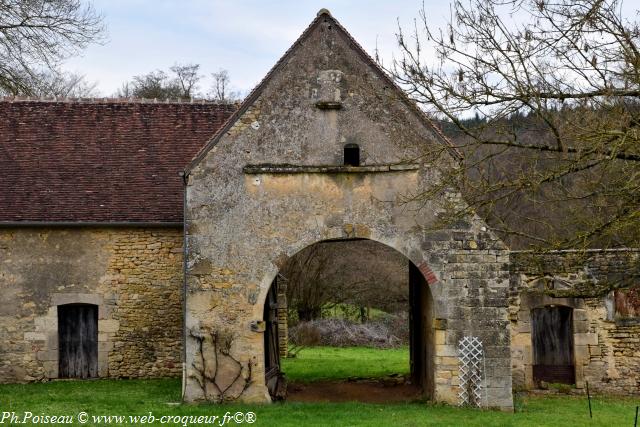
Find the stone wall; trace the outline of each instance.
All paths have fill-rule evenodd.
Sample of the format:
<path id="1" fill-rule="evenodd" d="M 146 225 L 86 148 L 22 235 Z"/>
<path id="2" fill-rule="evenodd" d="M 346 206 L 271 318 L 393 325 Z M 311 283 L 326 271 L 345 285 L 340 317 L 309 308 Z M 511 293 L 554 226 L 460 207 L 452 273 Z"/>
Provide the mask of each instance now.
<path id="1" fill-rule="evenodd" d="M 530 313 L 533 308 L 549 305 L 561 305 L 573 308 L 574 347 L 576 386 L 582 389 L 588 380 L 590 389 L 599 392 L 617 394 L 640 394 L 640 318 L 625 317 L 615 311 L 615 291 L 611 291 L 610 287 L 639 285 L 638 274 L 640 270 L 640 249 L 602 250 L 553 252 L 537 256 L 527 252 L 512 252 L 511 259 L 510 317 L 512 328 L 512 364 L 514 389 L 529 389 L 537 387 L 532 378 L 532 355 Z"/>
<path id="2" fill-rule="evenodd" d="M 94 304 L 98 306 L 98 361 L 100 377 L 153 377 L 176 376 L 181 375 L 182 342 L 182 228 L 46 228 L 0 228 L 0 288 L 3 294 L 0 309 L 0 382 L 19 382 L 58 377 L 58 354 L 57 305 L 73 303 Z"/>
<path id="3" fill-rule="evenodd" d="M 438 402 L 458 403 L 459 381 L 458 341 L 464 336 L 481 336 L 487 360 L 486 406 L 512 409 L 508 315 L 508 251 L 477 215 L 469 214 L 454 222 L 443 221 L 452 206 L 462 209 L 461 195 L 442 178 L 442 170 L 456 166 L 455 158 L 437 133 L 374 65 L 330 16 L 323 12 L 239 110 L 237 120 L 231 120 L 200 155 L 186 173 L 187 286 L 185 326 L 187 331 L 185 400 L 190 401 L 270 401 L 265 381 L 264 336 L 260 327 L 265 299 L 274 277 L 291 256 L 320 241 L 370 239 L 394 249 L 420 269 L 433 302 L 433 312 L 425 312 L 425 324 L 433 325 L 424 340 L 435 350 L 424 359 L 433 388 L 424 392 Z M 360 166 L 343 166 L 344 146 L 356 143 L 360 149 Z M 435 200 L 407 201 L 414 195 L 446 186 Z M 445 153 L 435 165 L 426 153 Z M 235 381 L 223 391 L 219 385 Z"/>

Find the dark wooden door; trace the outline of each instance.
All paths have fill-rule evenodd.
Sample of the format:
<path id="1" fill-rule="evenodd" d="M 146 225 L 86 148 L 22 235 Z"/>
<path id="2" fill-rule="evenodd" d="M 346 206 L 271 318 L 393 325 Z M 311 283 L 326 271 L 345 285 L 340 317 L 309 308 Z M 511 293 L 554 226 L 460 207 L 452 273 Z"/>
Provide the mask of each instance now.
<path id="1" fill-rule="evenodd" d="M 58 306 L 59 355 L 59 378 L 87 378 L 98 377 L 98 307 L 94 305 L 83 304 Z"/>
<path id="2" fill-rule="evenodd" d="M 427 351 L 426 348 L 423 301 L 426 290 L 426 284 L 421 272 L 413 263 L 409 262 L 409 299 L 410 305 L 409 316 L 410 338 L 410 370 L 413 383 L 420 387 L 424 386 L 426 374 L 426 368 L 425 364 Z"/>
<path id="3" fill-rule="evenodd" d="M 532 310 L 532 339 L 534 363 L 533 368 L 533 376 L 536 383 L 542 382 L 574 384 L 575 380 L 572 311 L 570 307 L 556 306 L 549 306 Z"/>
<path id="4" fill-rule="evenodd" d="M 263 316 L 265 323 L 264 341 L 265 355 L 265 379 L 268 390 L 274 399 L 278 393 L 278 382 L 280 378 L 280 363 L 278 336 L 278 283 L 276 278 L 273 282 L 267 296 L 265 303 Z"/>

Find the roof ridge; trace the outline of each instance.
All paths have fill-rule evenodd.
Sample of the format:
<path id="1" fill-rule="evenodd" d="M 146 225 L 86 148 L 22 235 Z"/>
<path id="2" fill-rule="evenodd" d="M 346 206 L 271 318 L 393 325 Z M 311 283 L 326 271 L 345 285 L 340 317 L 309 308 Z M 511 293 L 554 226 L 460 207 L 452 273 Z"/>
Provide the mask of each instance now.
<path id="1" fill-rule="evenodd" d="M 69 103 L 86 104 L 196 104 L 226 106 L 238 106 L 239 102 L 221 102 L 213 100 L 208 100 L 204 98 L 192 98 L 188 99 L 172 98 L 158 99 L 158 98 L 112 97 L 54 97 L 18 96 L 0 96 L 0 102 L 10 103 L 27 102 Z"/>

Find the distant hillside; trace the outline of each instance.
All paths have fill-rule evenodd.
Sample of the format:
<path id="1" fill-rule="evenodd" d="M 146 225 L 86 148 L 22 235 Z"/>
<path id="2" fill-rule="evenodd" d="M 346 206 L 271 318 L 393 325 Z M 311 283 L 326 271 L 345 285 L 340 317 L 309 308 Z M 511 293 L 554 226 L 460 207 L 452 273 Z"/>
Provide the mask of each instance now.
<path id="1" fill-rule="evenodd" d="M 630 170 L 640 174 L 638 166 L 620 161 L 609 163 L 608 167 L 596 166 L 566 173 L 567 166 L 571 163 L 571 155 L 516 148 L 473 144 L 470 138 L 466 137 L 450 122 L 440 122 L 443 131 L 465 155 L 466 175 L 470 184 L 464 191 L 466 200 L 484 205 L 479 212 L 491 226 L 495 228 L 511 249 L 525 249 L 541 243 L 541 239 L 555 242 L 578 235 L 582 232 L 608 222 L 624 202 L 631 209 L 638 209 L 637 200 L 630 202 L 619 197 L 615 189 L 631 177 Z M 498 138 L 501 132 L 512 132 L 521 144 L 553 144 L 554 140 L 547 128 L 534 118 L 522 116 L 503 120 L 498 129 L 485 129 L 486 134 Z M 609 230 L 596 238 L 584 238 L 588 247 L 605 247 L 640 246 L 640 224 L 636 223 Z M 480 126 L 484 124 L 480 118 L 465 121 L 466 126 Z M 529 179 L 529 186 L 519 185 Z"/>

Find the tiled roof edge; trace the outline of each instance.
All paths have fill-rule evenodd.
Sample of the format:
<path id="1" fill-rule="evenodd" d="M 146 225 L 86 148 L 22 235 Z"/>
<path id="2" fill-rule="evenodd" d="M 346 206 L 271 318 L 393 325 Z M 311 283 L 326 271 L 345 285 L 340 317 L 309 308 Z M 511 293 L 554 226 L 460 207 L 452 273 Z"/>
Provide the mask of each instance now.
<path id="1" fill-rule="evenodd" d="M 52 103 L 69 103 L 92 104 L 198 104 L 222 106 L 236 106 L 237 108 L 238 103 L 221 102 L 212 100 L 193 98 L 187 100 L 176 98 L 159 99 L 137 98 L 113 98 L 107 97 L 85 98 L 42 97 L 6 96 L 0 98 L 0 102 L 11 103 L 43 102 Z"/>

